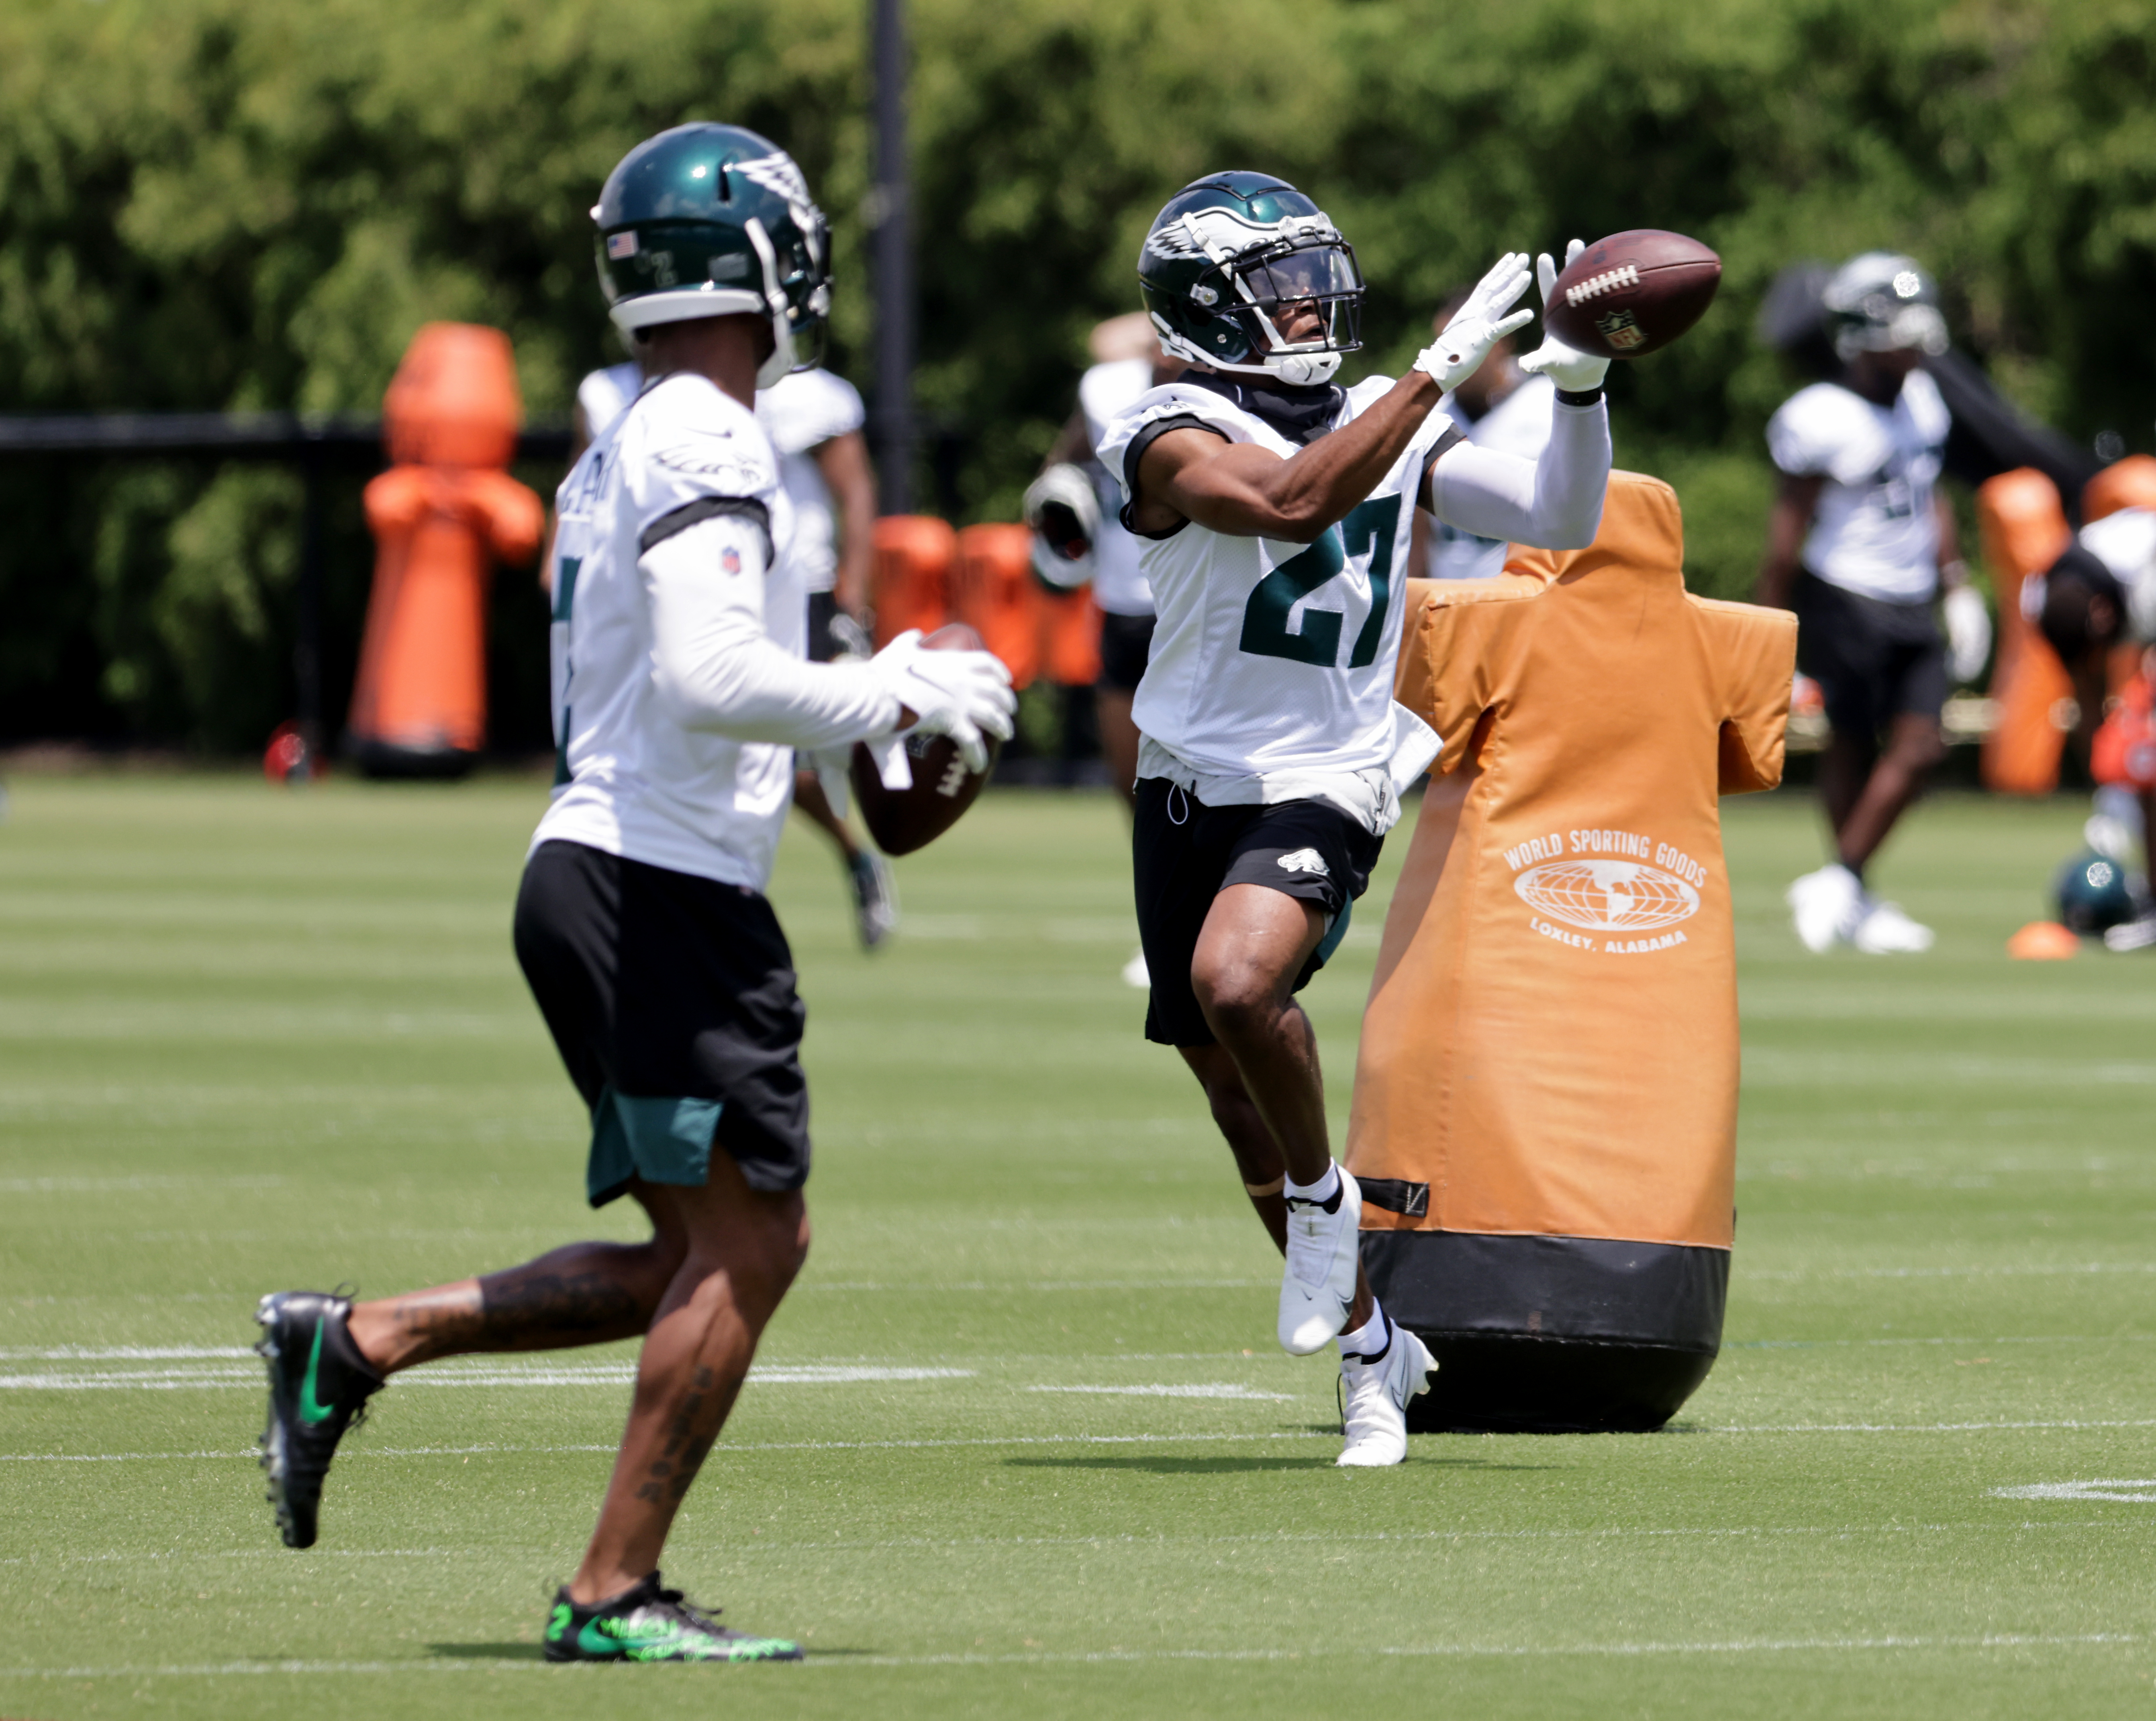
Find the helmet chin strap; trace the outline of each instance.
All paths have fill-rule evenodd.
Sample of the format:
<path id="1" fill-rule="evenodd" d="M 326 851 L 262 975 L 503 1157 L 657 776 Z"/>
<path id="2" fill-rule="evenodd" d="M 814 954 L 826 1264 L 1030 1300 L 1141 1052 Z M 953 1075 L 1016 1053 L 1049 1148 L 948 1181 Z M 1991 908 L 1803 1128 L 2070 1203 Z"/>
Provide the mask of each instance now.
<path id="1" fill-rule="evenodd" d="M 1300 352 L 1281 355 L 1269 359 L 1264 367 L 1284 383 L 1296 386 L 1329 383 L 1339 368 L 1342 355 L 1335 352 L 1309 353 Z"/>
<path id="2" fill-rule="evenodd" d="M 776 254 L 761 220 L 752 217 L 743 222 L 743 229 L 759 258 L 764 284 L 764 296 L 774 337 L 773 352 L 758 367 L 756 380 L 758 388 L 770 388 L 796 367 L 797 357 L 784 294 L 778 283 Z"/>

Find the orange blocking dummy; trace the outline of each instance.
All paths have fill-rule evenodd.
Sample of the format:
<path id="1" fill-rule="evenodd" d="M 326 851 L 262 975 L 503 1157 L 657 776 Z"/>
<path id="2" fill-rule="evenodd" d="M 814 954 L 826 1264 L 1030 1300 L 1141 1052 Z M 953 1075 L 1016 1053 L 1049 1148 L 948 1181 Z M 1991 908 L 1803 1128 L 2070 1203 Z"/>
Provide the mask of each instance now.
<path id="1" fill-rule="evenodd" d="M 524 563 L 536 552 L 545 522 L 541 499 L 502 471 L 513 455 L 521 410 L 510 342 L 498 330 L 439 322 L 420 328 L 385 398 L 385 432 L 393 467 L 368 484 L 363 501 L 378 554 L 347 730 L 347 746 L 364 771 L 378 775 L 449 775 L 468 769 L 484 746 L 485 730 L 485 643 L 487 592 L 493 561 Z"/>
<path id="2" fill-rule="evenodd" d="M 1796 637 L 1794 615 L 1690 596 L 1683 588 L 1681 521 L 1675 494 L 1658 480 L 1614 472 L 1599 535 L 1587 550 L 1558 554 L 1514 547 L 1503 577 L 1478 583 L 1411 583 L 1397 693 L 1445 742 L 1387 921 L 1360 1046 L 1347 1158 L 1364 1193 L 1363 1258 L 1373 1289 L 1394 1318 L 1421 1335 L 1441 1364 L 1430 1393 L 1410 1405 L 1411 1427 L 1638 1431 L 1661 1426 L 1704 1378 L 1718 1349 L 1731 1246 L 1739 1045 L 1732 921 L 1717 798 L 1779 783 Z"/>

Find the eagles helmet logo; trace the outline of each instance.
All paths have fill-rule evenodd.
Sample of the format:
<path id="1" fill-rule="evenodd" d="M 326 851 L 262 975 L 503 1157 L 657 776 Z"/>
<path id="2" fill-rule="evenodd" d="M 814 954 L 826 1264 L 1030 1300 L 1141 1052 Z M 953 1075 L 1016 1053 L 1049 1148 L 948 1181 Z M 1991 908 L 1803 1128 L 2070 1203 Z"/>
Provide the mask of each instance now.
<path id="1" fill-rule="evenodd" d="M 1283 180 L 1250 172 L 1229 172 L 1195 182 L 1172 199 L 1157 216 L 1142 250 L 1138 272 L 1142 295 L 1165 352 L 1222 372 L 1268 375 L 1296 386 L 1330 383 L 1345 354 L 1359 348 L 1359 319 L 1365 289 L 1352 248 L 1314 202 Z M 1283 331 L 1284 324 L 1302 331 L 1296 339 Z M 1309 317 L 1290 314 L 1315 311 L 1314 332 Z"/>
<path id="2" fill-rule="evenodd" d="M 758 368 L 757 385 L 768 388 L 788 372 L 819 363 L 830 302 L 828 227 L 797 164 L 767 139 L 742 127 L 700 122 L 675 127 L 637 145 L 610 173 L 592 214 L 598 231 L 597 263 L 613 321 L 626 334 L 668 321 L 744 313 L 767 318 L 773 336 L 772 353 Z"/>

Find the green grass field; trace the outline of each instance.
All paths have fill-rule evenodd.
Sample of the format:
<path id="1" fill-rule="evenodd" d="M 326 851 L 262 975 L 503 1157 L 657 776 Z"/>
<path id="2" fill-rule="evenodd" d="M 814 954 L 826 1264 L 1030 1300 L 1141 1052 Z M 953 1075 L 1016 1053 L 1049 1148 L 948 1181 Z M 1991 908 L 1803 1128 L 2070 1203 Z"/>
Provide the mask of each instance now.
<path id="1" fill-rule="evenodd" d="M 678 1528 L 667 1575 L 742 1624 L 805 1637 L 801 1667 L 547 1669 L 537 1657 L 545 1594 L 577 1561 L 625 1401 L 626 1348 L 449 1364 L 396 1385 L 334 1470 L 316 1550 L 278 1546 L 250 1450 L 261 1412 L 250 1311 L 263 1290 L 349 1281 L 379 1292 L 513 1261 L 577 1235 L 628 1235 L 629 1212 L 583 1209 L 581 1117 L 510 956 L 507 914 L 537 785 L 276 793 L 242 778 L 18 780 L 0 837 L 0 1714 L 370 1717 L 1342 1715 L 1924 1717 L 2146 1715 L 2156 1697 L 2156 1480 L 2155 1420 L 2155 959 L 2010 964 L 2000 948 L 2074 841 L 2081 809 L 1946 799 L 1919 810 L 1881 881 L 1942 937 L 1926 958 L 1807 958 L 1785 929 L 1779 890 L 1818 855 L 1810 809 L 1794 796 L 1730 804 L 1747 1040 L 1738 1249 L 1723 1358 L 1674 1429 L 1655 1437 L 1421 1437 L 1396 1471 L 1337 1472 L 1331 1361 L 1284 1358 L 1270 1340 L 1276 1267 L 1187 1076 L 1137 1034 L 1141 1001 L 1116 979 L 1133 943 L 1121 814 L 1106 797 L 991 796 L 943 845 L 900 866 L 907 931 L 874 960 L 853 949 L 835 865 L 796 829 L 775 889 L 804 978 L 816 1119 L 815 1251 Z M 1341 1118 L 1388 871 L 1343 957 L 1312 989 Z"/>

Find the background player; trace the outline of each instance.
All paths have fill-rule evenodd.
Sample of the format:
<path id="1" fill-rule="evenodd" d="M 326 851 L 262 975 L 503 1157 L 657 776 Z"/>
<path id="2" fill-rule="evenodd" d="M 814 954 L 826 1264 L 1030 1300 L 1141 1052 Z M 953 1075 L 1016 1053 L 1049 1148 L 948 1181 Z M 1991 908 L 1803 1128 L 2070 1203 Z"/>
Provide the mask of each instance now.
<path id="1" fill-rule="evenodd" d="M 863 430 L 866 416 L 860 396 L 848 381 L 819 367 L 793 372 L 757 393 L 757 414 L 780 455 L 781 481 L 795 514 L 793 553 L 808 595 L 808 658 L 819 663 L 870 655 L 870 584 L 876 501 L 875 478 Z M 794 805 L 829 837 L 848 871 L 859 935 L 865 948 L 874 949 L 896 927 L 900 910 L 890 867 L 872 847 L 858 840 L 831 804 L 814 768 L 798 760 Z"/>
<path id="2" fill-rule="evenodd" d="M 1395 1464 L 1405 1455 L 1404 1407 L 1433 1365 L 1419 1338 L 1394 1328 L 1363 1285 L 1358 1264 L 1360 1193 L 1332 1158 L 1314 1032 L 1293 997 L 1336 947 L 1399 809 L 1398 787 L 1427 768 L 1438 738 L 1391 698 L 1401 626 L 1395 575 L 1409 552 L 1410 502 L 1479 536 L 1571 548 L 1594 538 L 1610 463 L 1601 361 L 1552 342 L 1523 364 L 1558 384 L 1551 450 L 1539 464 L 1473 448 L 1433 409 L 1531 312 L 1507 313 L 1530 280 L 1524 254 L 1502 259 L 1406 378 L 1332 386 L 1342 355 L 1358 347 L 1363 286 L 1351 248 L 1309 198 L 1269 175 L 1229 172 L 1189 185 L 1156 217 L 1140 259 L 1140 284 L 1165 348 L 1194 367 L 1116 417 L 1099 451 L 1128 495 L 1123 520 L 1140 537 L 1160 620 L 1133 710 L 1142 736 L 1133 848 L 1138 917 L 1152 982 L 1146 1037 L 1176 1047 L 1200 1083 L 1260 1215 L 1286 1255 L 1277 1335 L 1291 1353 L 1310 1354 L 1339 1338 L 1350 1465 Z M 1557 270 L 1542 259 L 1545 295 Z"/>
<path id="3" fill-rule="evenodd" d="M 2102 778 L 2131 791 L 2138 806 L 2145 866 L 2149 834 L 2156 831 L 2156 693 L 2148 648 L 2156 645 L 2156 511 L 2129 506 L 2090 522 L 2043 576 L 2023 583 L 2025 608 L 2072 676 L 2082 710 L 2093 713 L 2107 709 L 2107 660 L 2114 647 L 2127 641 L 2144 648 L 2138 672 L 2099 732 L 2095 752 Z M 2129 922 L 2107 929 L 2105 942 L 2115 950 L 2156 947 L 2156 913 L 2143 913 Z M 2104 847 L 2121 850 L 2133 839 L 2113 837 Z M 2121 745 L 2105 746 L 2115 735 Z"/>
<path id="4" fill-rule="evenodd" d="M 321 1484 L 339 1438 L 390 1374 L 450 1354 L 559 1349 L 644 1335 L 629 1423 L 588 1550 L 552 1607 L 544 1636 L 548 1660 L 798 1659 L 794 1643 L 733 1632 L 660 1584 L 657 1563 L 675 1515 L 734 1402 L 760 1336 L 806 1255 L 807 1094 L 798 1053 L 803 1019 L 787 944 L 762 891 L 793 786 L 793 753 L 917 727 L 952 736 L 975 769 L 985 764 L 983 730 L 1007 737 L 1013 704 L 1006 671 L 986 652 L 923 652 L 908 633 L 867 664 L 804 663 L 805 600 L 785 547 L 792 521 L 774 452 L 752 414 L 754 393 L 808 354 L 828 312 L 825 226 L 792 161 L 754 132 L 699 123 L 640 144 L 610 175 L 596 209 L 613 320 L 636 339 L 648 384 L 572 469 L 557 500 L 556 717 L 565 768 L 529 855 L 514 922 L 518 958 L 593 1121 L 586 1192 L 595 1206 L 629 1194 L 651 1219 L 648 1242 L 572 1244 L 511 1270 L 365 1304 L 312 1292 L 271 1294 L 259 1310 L 272 1390 L 264 1457 L 285 1542 L 312 1544 Z"/>
<path id="5" fill-rule="evenodd" d="M 1917 367 L 1924 353 L 1943 349 L 1947 336 L 1932 282 L 1908 257 L 1870 252 L 1849 260 L 1830 280 L 1824 297 L 1842 369 L 1839 381 L 1812 383 L 1785 403 L 1768 425 L 1768 451 L 1782 475 L 1755 596 L 1763 605 L 1794 609 L 1799 618 L 1799 668 L 1821 686 L 1832 735 L 1820 767 L 1820 789 L 1834 838 L 1835 860 L 1792 884 L 1787 896 L 1799 938 L 1815 952 L 1845 942 L 1871 954 L 1928 950 L 1934 936 L 1892 903 L 1875 901 L 1863 882 L 1866 867 L 1945 753 L 1940 717 L 1949 685 L 1947 650 L 1931 609 L 1943 584 L 1958 669 L 1977 674 L 1990 646 L 1989 619 L 1958 556 L 1953 512 L 1937 484 L 1950 421 L 1935 383 Z"/>
<path id="6" fill-rule="evenodd" d="M 793 551 L 808 598 L 808 660 L 821 662 L 869 655 L 875 481 L 864 434 L 865 409 L 851 383 L 819 366 L 789 373 L 757 393 L 757 414 L 780 455 L 781 480 L 793 509 L 795 525 Z M 896 886 L 887 862 L 871 847 L 860 841 L 831 804 L 815 770 L 804 760 L 797 762 L 795 805 L 833 841 L 847 871 L 859 935 L 865 948 L 875 948 L 895 930 L 899 916 Z M 579 384 L 573 419 L 572 462 L 635 400 L 644 379 L 634 359 L 588 373 Z M 551 593 L 554 557 L 550 553 L 542 564 L 542 581 Z"/>
<path id="7" fill-rule="evenodd" d="M 1132 700 L 1147 665 L 1155 623 L 1153 600 L 1142 563 L 1142 543 L 1121 522 L 1121 486 L 1094 453 L 1111 420 L 1152 388 L 1171 382 L 1184 370 L 1184 361 L 1163 352 L 1147 314 L 1141 311 L 1103 321 L 1091 332 L 1088 345 L 1096 362 L 1081 378 L 1077 408 L 1053 445 L 1043 466 L 1044 475 L 1062 464 L 1075 467 L 1094 494 L 1098 517 L 1091 541 L 1092 591 L 1101 614 L 1101 675 L 1094 692 L 1096 722 L 1108 774 L 1128 809 L 1134 809 L 1140 734 L 1132 716 Z M 1150 984 L 1142 948 L 1122 970 L 1126 983 L 1142 989 Z M 1039 524 L 1029 505 L 1029 524 Z"/>
<path id="8" fill-rule="evenodd" d="M 1532 460 L 1539 458 L 1549 439 L 1554 385 L 1547 376 L 1529 374 L 1519 367 L 1513 336 L 1507 335 L 1494 344 L 1482 364 L 1440 401 L 1439 408 L 1473 444 Z M 1507 548 L 1505 542 L 1466 532 L 1418 509 L 1414 518 L 1414 547 L 1409 565 L 1424 577 L 1442 579 L 1491 578 L 1502 573 Z M 1467 301 L 1467 291 L 1453 294 L 1432 321 L 1432 333 L 1440 334 Z"/>

